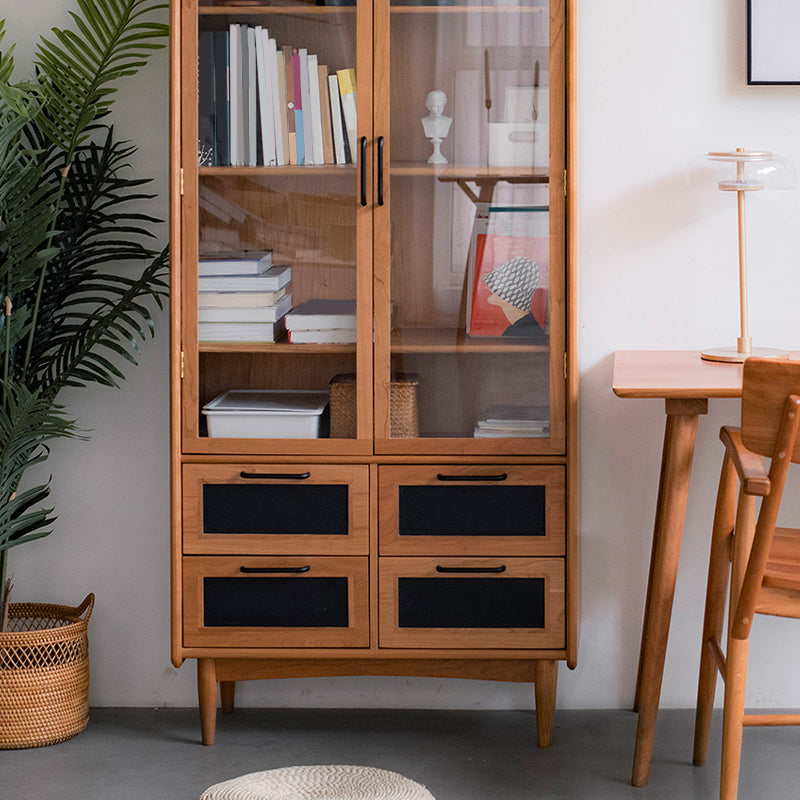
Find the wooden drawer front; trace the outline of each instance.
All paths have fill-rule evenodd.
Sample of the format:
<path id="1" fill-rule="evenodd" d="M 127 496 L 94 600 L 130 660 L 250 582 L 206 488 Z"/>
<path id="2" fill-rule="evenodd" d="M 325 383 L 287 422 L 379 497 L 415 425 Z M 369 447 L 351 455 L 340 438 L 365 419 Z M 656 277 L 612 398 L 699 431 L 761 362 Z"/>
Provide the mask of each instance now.
<path id="1" fill-rule="evenodd" d="M 368 562 L 367 557 L 250 557 L 244 558 L 191 556 L 183 558 L 184 624 L 184 642 L 185 646 L 250 647 L 369 647 Z"/>
<path id="2" fill-rule="evenodd" d="M 516 555 L 559 556 L 565 554 L 565 470 L 560 466 L 472 465 L 441 465 L 437 466 L 379 466 L 379 515 L 380 551 L 382 555 Z"/>
<path id="3" fill-rule="evenodd" d="M 380 647 L 448 648 L 471 649 L 498 648 L 561 648 L 565 646 L 565 565 L 563 559 L 555 558 L 438 558 L 381 558 L 379 574 L 380 603 L 379 640 Z"/>
<path id="4" fill-rule="evenodd" d="M 369 501 L 368 467 L 364 465 L 187 464 L 183 466 L 183 553 L 228 554 L 292 554 L 297 552 L 344 555 L 368 553 Z"/>

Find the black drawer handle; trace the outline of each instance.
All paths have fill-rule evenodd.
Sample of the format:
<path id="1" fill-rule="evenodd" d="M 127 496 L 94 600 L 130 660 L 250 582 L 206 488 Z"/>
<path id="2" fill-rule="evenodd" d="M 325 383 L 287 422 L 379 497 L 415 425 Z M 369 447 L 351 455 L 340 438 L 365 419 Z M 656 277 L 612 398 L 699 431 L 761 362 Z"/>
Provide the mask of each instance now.
<path id="1" fill-rule="evenodd" d="M 441 474 L 437 474 L 437 480 L 442 481 L 470 481 L 474 482 L 489 481 L 505 481 L 509 476 L 505 473 L 489 475 L 447 475 L 439 473 Z"/>
<path id="2" fill-rule="evenodd" d="M 241 471 L 240 473 L 240 477 L 246 479 L 276 479 L 299 480 L 304 480 L 310 478 L 311 474 L 310 472 L 298 473 L 260 473 Z"/>
<path id="3" fill-rule="evenodd" d="M 379 206 L 384 206 L 384 136 L 379 136 L 377 140 L 378 165 L 377 184 L 377 202 Z"/>
<path id="4" fill-rule="evenodd" d="M 437 565 L 435 570 L 440 573 L 457 573 L 461 574 L 466 573 L 491 573 L 498 574 L 506 571 L 506 566 L 502 565 L 495 567 L 448 567 Z"/>
<path id="5" fill-rule="evenodd" d="M 285 573 L 298 574 L 310 571 L 310 564 L 298 567 L 252 567 L 240 566 L 240 572 L 247 574 L 262 574 Z"/>

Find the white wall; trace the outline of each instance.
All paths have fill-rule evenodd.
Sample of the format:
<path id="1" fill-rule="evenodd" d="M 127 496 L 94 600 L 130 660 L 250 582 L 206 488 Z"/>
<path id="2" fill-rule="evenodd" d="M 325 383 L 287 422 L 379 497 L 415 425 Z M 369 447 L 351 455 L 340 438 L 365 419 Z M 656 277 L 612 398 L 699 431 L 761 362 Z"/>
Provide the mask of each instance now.
<path id="1" fill-rule="evenodd" d="M 662 5 L 630 0 L 581 3 L 580 83 L 581 255 L 580 259 L 582 630 L 578 669 L 560 672 L 559 707 L 629 707 L 632 699 L 664 421 L 663 402 L 616 399 L 610 389 L 613 351 L 626 348 L 689 349 L 736 342 L 737 323 L 735 214 L 731 197 L 684 188 L 683 169 L 690 157 L 714 148 L 770 148 L 800 162 L 800 87 L 746 87 L 744 2 L 678 0 Z M 65 396 L 72 410 L 93 433 L 90 443 L 59 443 L 50 462 L 59 522 L 53 536 L 11 553 L 19 599 L 77 603 L 90 589 L 98 595 L 91 629 L 93 705 L 194 705 L 194 664 L 174 670 L 169 662 L 167 324 L 160 315 L 157 336 L 121 391 L 94 389 Z M 735 401 L 714 401 L 701 421 L 662 700 L 664 706 L 692 706 L 694 699 L 709 529 L 720 454 L 716 431 L 739 414 Z M 755 343 L 800 348 L 800 317 L 797 312 L 800 283 L 800 191 L 770 193 L 751 199 L 748 217 L 751 278 L 751 330 Z M 498 708 L 526 708 L 532 703 L 532 687 L 495 683 L 401 679 L 344 678 L 250 683 L 241 689 L 241 701 L 252 705 Z M 167 133 L 167 65 L 165 51 L 121 95 L 116 119 L 121 132 L 141 145 L 137 168 L 157 178 L 156 214 L 166 216 Z M 800 706 L 800 688 L 792 675 L 769 663 L 790 622 L 758 621 L 748 701 L 754 705 Z M 18 0 L 0 0 L 0 17 L 9 17 L 9 40 L 28 41 L 46 18 L 48 25 L 65 24 L 72 0 L 40 0 L 21 16 Z M 20 63 L 30 48 L 20 46 Z"/>

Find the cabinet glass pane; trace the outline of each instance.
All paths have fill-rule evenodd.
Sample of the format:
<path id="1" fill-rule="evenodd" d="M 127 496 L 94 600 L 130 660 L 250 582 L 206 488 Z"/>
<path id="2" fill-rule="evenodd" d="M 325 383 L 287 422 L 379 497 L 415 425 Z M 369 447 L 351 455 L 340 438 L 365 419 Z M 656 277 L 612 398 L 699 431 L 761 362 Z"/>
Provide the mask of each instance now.
<path id="1" fill-rule="evenodd" d="M 203 532 L 207 534 L 318 535 L 348 535 L 348 486 L 311 486 L 219 484 L 205 484 L 203 488 Z"/>
<path id="2" fill-rule="evenodd" d="M 543 628 L 545 624 L 545 582 L 543 578 L 398 578 L 398 619 L 400 628 Z"/>
<path id="3" fill-rule="evenodd" d="M 563 259 L 550 251 L 555 212 L 551 204 L 550 113 L 551 99 L 556 117 L 564 94 L 551 98 L 550 8 L 547 2 L 460 4 L 394 0 L 390 7 L 391 54 L 390 133 L 391 298 L 393 303 L 390 372 L 417 374 L 418 435 L 425 437 L 498 438 L 518 437 L 547 439 L 551 433 L 553 354 L 553 330 L 562 330 Z"/>
<path id="4" fill-rule="evenodd" d="M 355 123 L 356 6 L 304 9 L 301 5 L 254 9 L 239 8 L 233 3 L 203 6 L 199 14 L 197 124 L 197 242 L 185 250 L 193 255 L 185 265 L 190 290 L 184 299 L 185 339 L 198 338 L 197 418 L 200 436 L 271 438 L 355 438 L 355 401 L 351 413 L 352 425 L 329 424 L 327 412 L 330 382 L 339 374 L 356 375 L 356 261 L 358 183 Z M 256 265 L 262 253 L 268 253 L 267 262 Z"/>
<path id="5" fill-rule="evenodd" d="M 203 579 L 204 625 L 210 627 L 345 627 L 349 625 L 347 579 L 343 577 L 301 578 L 282 577 L 250 578 L 207 577 Z"/>

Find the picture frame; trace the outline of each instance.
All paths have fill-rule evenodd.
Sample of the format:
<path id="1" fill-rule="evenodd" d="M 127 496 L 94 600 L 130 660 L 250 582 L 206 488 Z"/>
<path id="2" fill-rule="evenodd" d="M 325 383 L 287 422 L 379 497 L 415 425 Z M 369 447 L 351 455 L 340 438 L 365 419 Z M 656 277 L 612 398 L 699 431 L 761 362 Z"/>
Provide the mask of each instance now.
<path id="1" fill-rule="evenodd" d="M 800 85 L 800 44 L 797 33 L 800 28 L 800 4 L 793 0 L 747 0 L 747 85 Z"/>
<path id="2" fill-rule="evenodd" d="M 472 337 L 510 337 L 546 341 L 549 335 L 548 314 L 549 292 L 549 209 L 545 206 L 493 206 L 487 203 L 477 203 L 468 260 L 468 277 L 467 334 Z"/>

